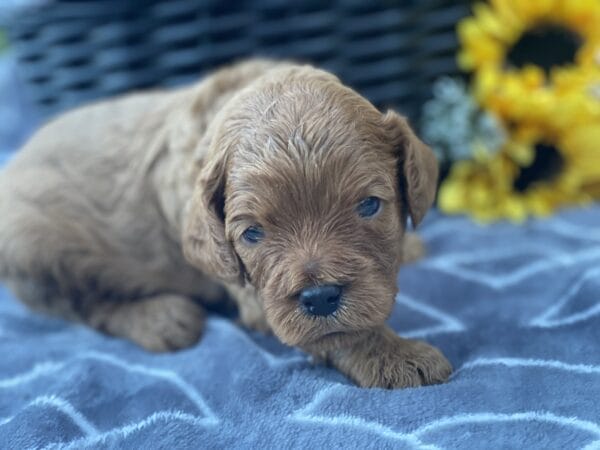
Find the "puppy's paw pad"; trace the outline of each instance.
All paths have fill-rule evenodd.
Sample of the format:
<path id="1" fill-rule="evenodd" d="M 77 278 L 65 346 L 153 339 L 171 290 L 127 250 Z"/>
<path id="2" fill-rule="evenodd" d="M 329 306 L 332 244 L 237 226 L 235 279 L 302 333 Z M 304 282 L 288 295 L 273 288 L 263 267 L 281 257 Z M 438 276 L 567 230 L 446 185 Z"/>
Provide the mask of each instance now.
<path id="1" fill-rule="evenodd" d="M 190 347 L 198 341 L 203 331 L 204 313 L 201 307 L 189 299 L 178 296 L 166 295 L 142 301 L 131 306 L 135 309 L 130 315 L 131 322 L 129 336 L 132 340 L 148 350 L 158 352 L 172 351 Z"/>

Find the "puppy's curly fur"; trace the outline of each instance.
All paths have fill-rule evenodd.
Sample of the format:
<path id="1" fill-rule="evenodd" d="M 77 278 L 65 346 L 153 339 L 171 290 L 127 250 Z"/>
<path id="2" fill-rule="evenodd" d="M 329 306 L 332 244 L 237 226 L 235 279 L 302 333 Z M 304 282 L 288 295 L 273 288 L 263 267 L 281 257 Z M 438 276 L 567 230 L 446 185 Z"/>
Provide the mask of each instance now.
<path id="1" fill-rule="evenodd" d="M 108 333 L 133 340 L 149 350 L 164 351 L 193 345 L 201 333 L 204 314 L 200 303 L 221 302 L 229 294 L 239 305 L 241 321 L 250 327 L 272 332 L 282 340 L 331 363 L 362 386 L 407 387 L 444 381 L 452 369 L 440 352 L 427 344 L 401 339 L 384 324 L 394 304 L 396 275 L 405 251 L 405 224 L 408 216 L 418 225 L 433 201 L 438 168 L 430 150 L 415 136 L 404 118 L 392 111 L 383 114 L 331 74 L 308 66 L 254 59 L 222 69 L 196 85 L 177 90 L 136 94 L 88 106 L 65 114 L 42 128 L 0 174 L 0 276 L 21 300 L 33 308 L 83 322 Z M 326 317 L 308 315 L 299 307 L 298 292 L 305 287 L 330 283 L 345 286 L 339 311 Z M 382 210 L 369 220 L 357 215 L 356 204 L 370 195 L 382 199 Z M 265 240 L 252 246 L 241 238 L 245 229 L 258 224 L 264 228 Z M 413 239 L 407 256 L 413 258 L 419 243 Z"/>

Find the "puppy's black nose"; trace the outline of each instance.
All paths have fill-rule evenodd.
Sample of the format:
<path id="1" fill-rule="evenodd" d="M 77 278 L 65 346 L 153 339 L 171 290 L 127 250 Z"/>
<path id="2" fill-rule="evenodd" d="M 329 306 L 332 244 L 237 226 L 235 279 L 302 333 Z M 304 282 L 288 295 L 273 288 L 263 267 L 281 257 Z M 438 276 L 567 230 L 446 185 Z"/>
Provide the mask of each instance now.
<path id="1" fill-rule="evenodd" d="M 337 310 L 339 306 L 342 290 L 340 286 L 334 285 L 322 285 L 320 286 L 314 286 L 304 289 L 300 292 L 299 299 L 305 311 L 309 314 L 317 316 L 326 316 L 331 314 Z"/>

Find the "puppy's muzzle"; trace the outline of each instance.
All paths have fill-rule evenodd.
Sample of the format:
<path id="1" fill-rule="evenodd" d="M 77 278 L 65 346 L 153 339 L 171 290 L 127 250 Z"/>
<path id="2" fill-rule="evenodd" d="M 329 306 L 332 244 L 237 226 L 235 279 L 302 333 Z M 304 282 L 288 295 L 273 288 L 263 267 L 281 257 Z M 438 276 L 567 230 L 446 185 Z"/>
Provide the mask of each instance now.
<path id="1" fill-rule="evenodd" d="M 337 285 L 322 285 L 318 286 L 312 286 L 304 289 L 300 292 L 299 299 L 303 309 L 307 314 L 315 316 L 327 316 L 333 314 L 338 308 L 341 301 L 342 287 Z"/>

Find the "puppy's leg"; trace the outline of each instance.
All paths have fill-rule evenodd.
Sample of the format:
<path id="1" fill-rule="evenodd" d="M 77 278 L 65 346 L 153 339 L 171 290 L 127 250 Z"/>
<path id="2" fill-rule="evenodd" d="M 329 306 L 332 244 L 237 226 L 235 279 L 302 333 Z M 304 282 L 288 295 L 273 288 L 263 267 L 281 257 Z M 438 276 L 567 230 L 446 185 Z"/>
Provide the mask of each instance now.
<path id="1" fill-rule="evenodd" d="M 406 233 L 403 239 L 402 250 L 403 254 L 402 263 L 406 264 L 418 261 L 425 256 L 426 252 L 425 247 L 421 239 L 417 234 L 413 233 Z"/>
<path id="2" fill-rule="evenodd" d="M 182 296 L 164 294 L 126 302 L 96 302 L 86 316 L 86 322 L 93 327 L 112 335 L 128 339 L 148 350 L 158 352 L 177 350 L 189 347 L 198 341 L 203 331 L 205 314 L 203 309 L 196 303 L 190 299 Z"/>
<path id="3" fill-rule="evenodd" d="M 367 333 L 348 347 L 327 352 L 326 357 L 331 364 L 362 387 L 400 388 L 421 386 L 440 383 L 446 381 L 452 370 L 451 365 L 439 350 L 423 342 L 403 339 L 387 326 Z"/>
<path id="4" fill-rule="evenodd" d="M 271 333 L 272 331 L 266 320 L 265 314 L 262 306 L 262 302 L 255 288 L 249 285 L 242 287 L 238 285 L 227 285 L 226 289 L 237 304 L 239 312 L 239 320 L 241 324 L 250 329 L 266 333 Z"/>
<path id="5" fill-rule="evenodd" d="M 5 174 L 0 179 L 0 277 L 21 301 L 37 311 L 85 323 L 110 334 L 129 339 L 150 350 L 163 351 L 188 347 L 198 340 L 203 328 L 204 310 L 190 298 L 197 292 L 210 299 L 219 295 L 219 290 L 212 283 L 190 281 L 193 273 L 186 274 L 184 265 L 171 267 L 169 259 L 135 257 L 127 246 L 127 240 L 116 241 L 114 236 L 121 236 L 97 221 L 96 211 L 88 198 L 77 195 L 78 191 L 61 178 L 63 172 L 55 172 L 50 165 L 47 170 L 38 169 L 21 170 L 11 177 Z M 129 241 L 129 245 L 147 246 L 136 241 Z M 156 292 L 176 294 L 154 296 Z M 35 183 L 35 179 L 45 180 L 43 184 Z"/>
<path id="6" fill-rule="evenodd" d="M 30 278 L 20 278 L 15 277 L 5 280 L 6 285 L 21 301 L 33 309 L 43 313 L 85 323 L 105 333 L 130 340 L 148 350 L 159 352 L 186 348 L 197 342 L 203 330 L 204 322 L 204 312 L 201 306 L 185 296 L 163 294 L 129 301 L 108 300 L 99 298 L 72 296 L 65 295 L 55 288 L 50 280 L 36 281 Z"/>

